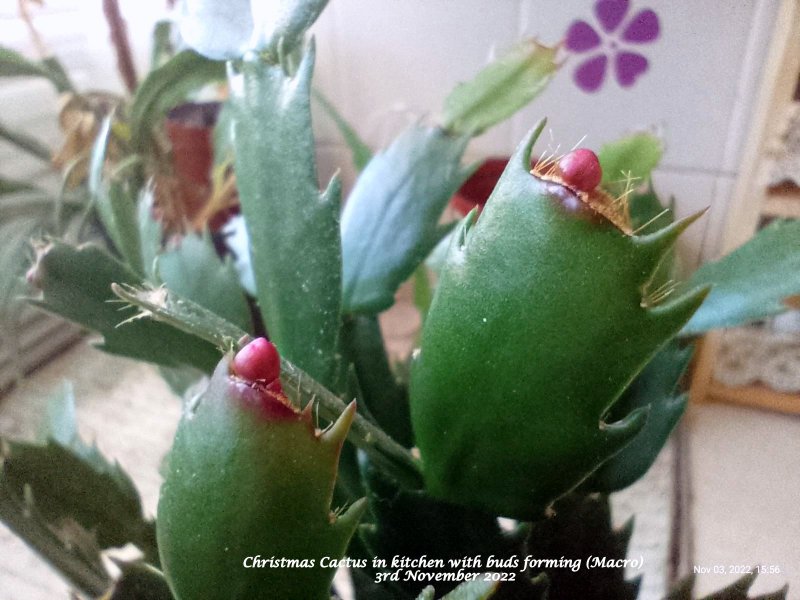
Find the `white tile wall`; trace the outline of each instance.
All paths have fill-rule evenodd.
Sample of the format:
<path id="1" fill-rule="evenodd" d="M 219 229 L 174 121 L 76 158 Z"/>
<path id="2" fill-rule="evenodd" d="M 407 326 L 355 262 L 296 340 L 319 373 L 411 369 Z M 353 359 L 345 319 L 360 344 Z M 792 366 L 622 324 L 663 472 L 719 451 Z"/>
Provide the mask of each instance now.
<path id="1" fill-rule="evenodd" d="M 722 169 L 724 152 L 732 114 L 738 102 L 753 97 L 753 89 L 739 90 L 746 58 L 751 58 L 760 65 L 766 47 L 748 48 L 749 39 L 770 25 L 777 2 L 698 3 L 684 0 L 662 3 L 632 0 L 631 11 L 649 7 L 657 11 L 661 24 L 661 37 L 653 43 L 640 46 L 640 50 L 650 61 L 650 70 L 629 90 L 622 89 L 608 77 L 602 89 L 597 94 L 586 94 L 577 89 L 571 79 L 577 56 L 568 57 L 562 73 L 540 101 L 525 112 L 534 118 L 543 113 L 551 117 L 551 125 L 568 140 L 576 140 L 588 133 L 588 144 L 598 144 L 615 139 L 630 129 L 659 125 L 663 130 L 666 144 L 665 167 L 716 171 Z M 541 10 L 547 3 L 540 0 L 527 0 L 532 7 L 527 32 L 541 35 L 546 41 L 556 42 L 574 18 L 582 18 L 593 24 L 590 2 L 576 0 L 561 2 L 556 10 Z M 762 4 L 772 5 L 772 10 L 756 10 Z"/>
<path id="2" fill-rule="evenodd" d="M 652 66 L 630 89 L 621 89 L 609 75 L 599 93 L 585 94 L 571 80 L 578 57 L 564 54 L 564 67 L 544 94 L 519 115 L 475 140 L 468 151 L 468 158 L 509 153 L 533 123 L 546 115 L 555 140 L 568 148 L 586 135 L 585 145 L 596 148 L 637 128 L 658 129 L 664 136 L 666 152 L 657 183 L 663 195 L 675 194 L 679 208 L 686 213 L 700 206 L 711 206 L 704 229 L 709 238 L 693 233 L 682 242 L 694 259 L 713 255 L 727 198 L 712 181 L 734 177 L 772 25 L 777 13 L 778 0 L 745 0 L 741 2 L 715 2 L 631 0 L 631 13 L 642 8 L 654 8 L 661 21 L 661 36 L 656 42 L 638 47 Z M 314 30 L 318 48 L 316 83 L 374 149 L 385 145 L 409 122 L 420 118 L 435 119 L 446 93 L 459 81 L 467 79 L 499 51 L 530 35 L 550 44 L 559 43 L 572 20 L 580 18 L 596 25 L 591 3 L 584 0 L 387 0 L 332 0 Z M 122 90 L 107 39 L 107 29 L 98 5 L 77 0 L 49 0 L 36 25 L 69 68 L 79 86 Z M 131 34 L 140 74 L 145 72 L 149 57 L 152 22 L 166 14 L 164 0 L 120 0 Z M 320 115 L 316 120 L 316 134 L 327 149 L 321 153 L 321 172 L 330 172 L 349 161 L 337 155 L 345 150 L 332 123 Z M 0 0 L 0 37 L 4 43 L 32 52 L 25 29 L 13 23 L 16 1 Z M 9 83 L 0 81 L 0 100 Z M 51 100 L 42 94 L 38 100 L 46 104 Z"/>
<path id="3" fill-rule="evenodd" d="M 631 89 L 622 89 L 608 76 L 600 93 L 584 94 L 571 80 L 577 57 L 565 55 L 564 67 L 544 94 L 516 117 L 474 141 L 467 155 L 473 157 L 509 153 L 536 119 L 547 115 L 554 140 L 568 148 L 586 135 L 585 145 L 596 148 L 635 129 L 656 129 L 664 136 L 666 152 L 657 182 L 663 196 L 675 195 L 680 214 L 710 206 L 707 217 L 682 242 L 690 266 L 701 257 L 713 256 L 728 195 L 718 193 L 717 179 L 726 185 L 737 171 L 739 155 L 777 7 L 777 0 L 752 0 L 734 3 L 700 3 L 682 0 L 666 3 L 631 0 L 631 11 L 653 7 L 661 19 L 661 38 L 640 48 L 652 67 Z M 558 3 L 539 0 L 402 1 L 332 0 L 317 32 L 320 54 L 328 49 L 330 56 L 320 57 L 318 84 L 373 147 L 381 147 L 411 117 L 435 118 L 446 92 L 458 81 L 470 77 L 496 50 L 510 46 L 522 36 L 535 36 L 547 43 L 558 43 L 573 19 L 581 18 L 593 23 L 592 3 L 581 0 L 566 0 Z M 328 128 L 319 133 L 336 144 L 336 133 Z"/>
<path id="4" fill-rule="evenodd" d="M 382 142 L 381 122 L 388 108 L 404 108 L 420 116 L 435 114 L 440 108 L 447 92 L 458 82 L 467 78 L 485 63 L 494 44 L 507 45 L 518 38 L 508 31 L 518 17 L 518 2 L 503 1 L 492 3 L 491 15 L 486 15 L 486 3 L 479 0 L 465 0 L 457 3 L 445 1 L 405 0 L 401 2 L 385 2 L 379 7 L 368 0 L 346 0 L 332 3 L 328 9 L 335 13 L 338 37 L 336 51 L 346 96 L 338 98 L 344 114 L 355 123 L 371 143 Z"/>
<path id="5" fill-rule="evenodd" d="M 707 219 L 709 223 L 704 236 L 700 256 L 701 262 L 717 259 L 719 257 L 727 207 L 733 196 L 736 179 L 733 175 L 722 174 L 717 176 L 715 184 L 714 193 Z"/>

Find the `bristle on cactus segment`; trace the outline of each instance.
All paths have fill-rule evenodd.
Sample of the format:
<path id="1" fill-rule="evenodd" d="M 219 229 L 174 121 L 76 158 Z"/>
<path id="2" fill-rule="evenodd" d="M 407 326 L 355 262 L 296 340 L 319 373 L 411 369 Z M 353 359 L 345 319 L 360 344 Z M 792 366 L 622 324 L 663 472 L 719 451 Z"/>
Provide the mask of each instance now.
<path id="1" fill-rule="evenodd" d="M 671 279 L 651 290 L 647 287 L 645 288 L 640 306 L 643 308 L 650 308 L 657 305 L 674 293 L 674 291 L 680 287 L 680 283 L 672 279 Z"/>
<path id="2" fill-rule="evenodd" d="M 558 183 L 568 188 L 581 202 L 612 223 L 626 235 L 633 235 L 627 198 L 633 189 L 633 184 L 630 176 L 626 181 L 626 190 L 618 197 L 614 198 L 599 187 L 603 172 L 595 152 L 585 148 L 575 148 L 566 154 L 558 155 L 558 146 L 555 151 L 543 155 L 534 165 L 531 173 L 541 179 Z"/>

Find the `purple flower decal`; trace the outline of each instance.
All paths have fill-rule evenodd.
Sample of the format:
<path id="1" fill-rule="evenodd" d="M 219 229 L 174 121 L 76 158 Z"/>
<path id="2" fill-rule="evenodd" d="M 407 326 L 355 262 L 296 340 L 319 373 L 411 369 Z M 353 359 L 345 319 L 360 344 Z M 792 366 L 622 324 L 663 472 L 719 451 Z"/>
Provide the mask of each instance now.
<path id="1" fill-rule="evenodd" d="M 565 47 L 575 54 L 592 53 L 575 68 L 573 77 L 578 87 L 587 92 L 595 92 L 602 87 L 609 64 L 613 62 L 613 70 L 619 85 L 625 88 L 631 87 L 642 74 L 647 71 L 649 64 L 646 57 L 627 46 L 650 43 L 658 38 L 660 31 L 659 18 L 652 9 L 642 9 L 626 20 L 630 6 L 629 0 L 597 0 L 594 7 L 599 29 L 583 20 L 576 20 L 570 26 L 566 34 Z"/>

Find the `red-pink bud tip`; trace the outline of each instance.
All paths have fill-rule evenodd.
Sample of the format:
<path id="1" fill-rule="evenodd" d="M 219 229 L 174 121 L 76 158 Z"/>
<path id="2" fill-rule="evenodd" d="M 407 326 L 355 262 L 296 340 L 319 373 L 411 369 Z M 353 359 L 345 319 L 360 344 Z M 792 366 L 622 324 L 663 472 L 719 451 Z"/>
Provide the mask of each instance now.
<path id="1" fill-rule="evenodd" d="M 259 381 L 268 384 L 280 379 L 280 356 L 275 346 L 264 337 L 253 340 L 236 353 L 233 359 L 232 366 L 235 374 L 245 380 L 251 382 Z"/>
<path id="2" fill-rule="evenodd" d="M 561 172 L 561 177 L 565 184 L 580 191 L 586 192 L 590 192 L 596 188 L 600 183 L 602 178 L 602 170 L 598 159 L 595 153 L 588 149 L 581 148 L 572 151 L 563 156 L 558 162 L 558 166 Z"/>

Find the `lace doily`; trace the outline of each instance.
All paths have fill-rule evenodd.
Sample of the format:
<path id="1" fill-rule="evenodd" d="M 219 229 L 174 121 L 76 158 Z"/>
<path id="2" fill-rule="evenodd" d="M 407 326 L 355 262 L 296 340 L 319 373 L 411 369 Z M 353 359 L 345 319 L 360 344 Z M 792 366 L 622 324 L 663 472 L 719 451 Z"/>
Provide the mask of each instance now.
<path id="1" fill-rule="evenodd" d="M 715 368 L 715 378 L 721 383 L 733 387 L 762 383 L 779 392 L 800 392 L 800 332 L 773 331 L 764 327 L 746 327 L 727 331 L 723 337 Z"/>
<path id="2" fill-rule="evenodd" d="M 786 112 L 780 135 L 771 141 L 767 149 L 769 160 L 767 166 L 767 186 L 779 186 L 788 182 L 800 187 L 800 103 L 792 103 Z"/>

